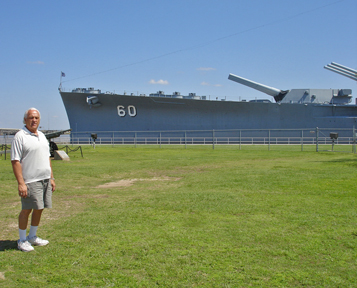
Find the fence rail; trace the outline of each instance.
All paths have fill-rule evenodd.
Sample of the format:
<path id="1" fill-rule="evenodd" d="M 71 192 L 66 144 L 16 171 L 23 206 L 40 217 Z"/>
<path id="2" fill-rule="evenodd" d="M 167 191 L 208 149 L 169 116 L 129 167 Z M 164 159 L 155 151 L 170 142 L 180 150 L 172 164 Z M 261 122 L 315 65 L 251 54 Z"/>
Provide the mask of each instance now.
<path id="1" fill-rule="evenodd" d="M 73 145 L 97 144 L 98 145 L 161 145 L 212 145 L 214 149 L 214 145 L 269 145 L 302 145 L 316 145 L 316 151 L 319 150 L 318 145 L 352 145 L 354 148 L 356 144 L 356 133 L 354 127 L 350 129 L 323 128 L 297 129 L 245 129 L 223 130 L 198 130 L 176 131 L 101 131 L 73 132 L 69 135 L 63 135 L 51 140 L 58 144 Z M 4 134 L 4 138 L 0 137 L 0 143 L 10 144 L 13 136 Z M 332 134 L 337 135 L 337 139 L 332 139 Z M 96 139 L 94 139 L 92 134 L 96 134 Z"/>

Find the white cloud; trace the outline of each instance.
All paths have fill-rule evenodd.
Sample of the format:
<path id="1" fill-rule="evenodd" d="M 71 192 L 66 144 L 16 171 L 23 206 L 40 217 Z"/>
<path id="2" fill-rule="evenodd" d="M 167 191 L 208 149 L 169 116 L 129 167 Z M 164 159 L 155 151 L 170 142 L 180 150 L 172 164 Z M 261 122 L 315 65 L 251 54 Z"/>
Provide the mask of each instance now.
<path id="1" fill-rule="evenodd" d="M 151 84 L 167 85 L 170 83 L 166 80 L 163 80 L 161 79 L 157 81 L 156 81 L 153 79 L 152 79 L 148 82 Z"/>
<path id="2" fill-rule="evenodd" d="M 27 61 L 27 64 L 32 64 L 41 65 L 46 64 L 42 61 Z"/>
<path id="3" fill-rule="evenodd" d="M 222 85 L 220 84 L 211 84 L 207 82 L 201 82 L 201 85 L 204 86 L 211 86 L 218 87 L 222 87 Z"/>
<path id="4" fill-rule="evenodd" d="M 201 67 L 196 69 L 199 71 L 213 71 L 217 69 L 210 67 L 209 67 Z"/>

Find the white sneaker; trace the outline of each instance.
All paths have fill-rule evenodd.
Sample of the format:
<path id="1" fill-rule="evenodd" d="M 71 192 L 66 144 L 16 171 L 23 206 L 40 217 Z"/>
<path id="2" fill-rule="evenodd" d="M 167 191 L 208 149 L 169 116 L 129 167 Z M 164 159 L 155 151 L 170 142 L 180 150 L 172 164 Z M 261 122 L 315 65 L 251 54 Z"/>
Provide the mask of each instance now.
<path id="1" fill-rule="evenodd" d="M 48 242 L 50 241 L 42 239 L 36 236 L 35 236 L 31 238 L 28 237 L 26 238 L 29 243 L 34 246 L 44 246 L 50 243 Z"/>
<path id="2" fill-rule="evenodd" d="M 30 243 L 26 240 L 24 241 L 20 241 L 20 239 L 17 241 L 18 245 L 18 249 L 24 252 L 29 252 L 34 250 L 34 249 Z"/>

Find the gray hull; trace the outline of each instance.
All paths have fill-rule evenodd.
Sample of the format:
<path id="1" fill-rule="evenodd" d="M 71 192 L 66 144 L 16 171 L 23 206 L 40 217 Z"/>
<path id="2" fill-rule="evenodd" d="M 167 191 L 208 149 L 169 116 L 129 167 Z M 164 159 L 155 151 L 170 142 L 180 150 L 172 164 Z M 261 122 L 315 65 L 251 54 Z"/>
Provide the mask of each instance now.
<path id="1" fill-rule="evenodd" d="M 60 92 L 67 114 L 72 132 L 91 132 L 120 131 L 158 131 L 191 130 L 253 129 L 294 129 L 327 128 L 353 128 L 357 121 L 357 105 L 306 104 L 274 103 L 219 101 L 141 96 L 135 96 L 112 94 L 94 94 L 99 102 L 95 105 L 89 105 L 87 97 L 94 96 L 89 93 L 65 92 Z"/>

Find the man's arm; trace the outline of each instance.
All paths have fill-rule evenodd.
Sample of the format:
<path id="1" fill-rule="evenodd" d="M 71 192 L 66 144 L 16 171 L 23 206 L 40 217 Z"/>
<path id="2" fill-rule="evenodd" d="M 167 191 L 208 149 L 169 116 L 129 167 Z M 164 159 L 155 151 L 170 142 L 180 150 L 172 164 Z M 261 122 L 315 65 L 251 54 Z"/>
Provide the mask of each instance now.
<path id="1" fill-rule="evenodd" d="M 25 198 L 27 197 L 27 187 L 24 181 L 22 173 L 22 167 L 19 161 L 18 160 L 15 160 L 11 161 L 14 174 L 18 183 L 18 188 L 19 196 Z"/>
<path id="2" fill-rule="evenodd" d="M 53 174 L 52 166 L 51 162 L 51 158 L 49 158 L 51 170 L 51 180 L 52 192 L 54 192 L 56 188 L 55 180 Z"/>

